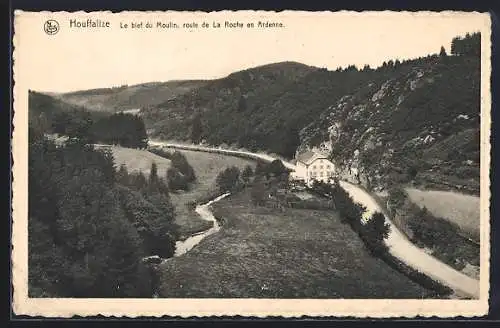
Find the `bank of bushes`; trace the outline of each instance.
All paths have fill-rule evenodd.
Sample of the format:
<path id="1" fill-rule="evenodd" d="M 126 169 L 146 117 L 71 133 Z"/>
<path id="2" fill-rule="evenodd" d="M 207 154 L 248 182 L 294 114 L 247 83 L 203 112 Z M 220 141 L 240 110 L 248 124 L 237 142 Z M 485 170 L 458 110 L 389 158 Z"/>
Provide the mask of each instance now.
<path id="1" fill-rule="evenodd" d="M 339 212 L 342 222 L 348 224 L 359 236 L 366 246 L 370 253 L 379 258 L 395 269 L 406 275 L 411 279 L 424 287 L 434 291 L 437 296 L 445 296 L 451 294 L 452 290 L 422 273 L 408 266 L 390 254 L 384 240 L 388 236 L 389 230 L 389 226 L 386 222 L 383 214 L 378 212 L 373 213 L 371 217 L 367 222 L 363 223 L 362 216 L 366 209 L 361 204 L 354 202 L 348 193 L 336 181 L 332 184 L 328 184 L 321 182 L 315 182 L 311 189 L 316 194 L 333 199 L 337 210 Z"/>
<path id="2" fill-rule="evenodd" d="M 234 166 L 228 167 L 220 172 L 216 179 L 216 183 L 221 193 L 240 191 L 243 187 L 248 185 L 253 181 L 252 185 L 254 185 L 265 182 L 267 187 L 271 181 L 275 181 L 280 189 L 287 188 L 289 171 L 284 165 L 282 161 L 277 159 L 267 163 L 263 161 L 258 161 L 254 171 L 250 166 L 245 167 L 242 172 L 238 167 Z M 261 196 L 265 196 L 263 191 Z"/>
<path id="3" fill-rule="evenodd" d="M 388 211 L 394 223 L 402 231 L 406 234 L 411 241 L 420 247 L 424 247 L 432 250 L 434 256 L 442 261 L 458 270 L 463 270 L 467 262 L 475 266 L 479 266 L 479 257 L 480 253 L 478 245 L 471 242 L 461 235 L 460 228 L 455 224 L 445 219 L 435 216 L 424 207 L 421 208 L 410 200 L 406 192 L 400 188 L 396 188 L 389 191 L 388 204 Z"/>

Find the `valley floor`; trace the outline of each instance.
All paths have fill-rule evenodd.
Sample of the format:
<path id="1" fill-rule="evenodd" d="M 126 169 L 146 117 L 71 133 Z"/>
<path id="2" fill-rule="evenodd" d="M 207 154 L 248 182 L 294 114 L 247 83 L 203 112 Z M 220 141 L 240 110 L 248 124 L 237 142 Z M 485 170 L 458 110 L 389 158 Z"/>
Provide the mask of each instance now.
<path id="1" fill-rule="evenodd" d="M 222 230 L 208 237 L 190 251 L 182 256 L 167 260 L 160 267 L 161 276 L 160 297 L 223 297 L 234 298 L 245 297 L 268 298 L 432 298 L 432 293 L 391 268 L 381 260 L 371 256 L 360 239 L 348 226 L 341 223 L 337 213 L 330 211 L 287 209 L 284 213 L 278 209 L 252 206 L 250 199 L 250 190 L 246 189 L 213 205 L 215 216 L 224 222 Z"/>

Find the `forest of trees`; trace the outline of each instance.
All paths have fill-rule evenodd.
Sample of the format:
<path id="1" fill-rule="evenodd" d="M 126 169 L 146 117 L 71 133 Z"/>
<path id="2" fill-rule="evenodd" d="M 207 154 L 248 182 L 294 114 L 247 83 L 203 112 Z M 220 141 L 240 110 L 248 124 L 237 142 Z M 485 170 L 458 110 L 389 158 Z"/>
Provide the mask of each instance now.
<path id="1" fill-rule="evenodd" d="M 481 34 L 478 32 L 470 34 L 468 33 L 463 37 L 456 37 L 452 39 L 451 46 L 451 55 L 463 55 L 480 57 L 481 51 Z"/>
<path id="2" fill-rule="evenodd" d="M 291 80 L 285 79 L 286 71 L 289 67 L 283 63 L 272 64 L 280 74 L 268 73 L 269 67 L 257 67 L 249 70 L 254 78 L 250 78 L 247 71 L 236 72 L 229 77 L 214 81 L 198 89 L 196 93 L 191 93 L 180 96 L 173 101 L 150 108 L 144 112 L 144 118 L 154 137 L 189 140 L 197 144 L 204 139 L 210 145 L 228 145 L 246 148 L 250 150 L 266 150 L 291 159 L 301 142 L 301 132 L 303 128 L 317 120 L 322 113 L 345 96 L 354 94 L 370 85 L 380 85 L 388 80 L 397 79 L 407 74 L 414 68 L 427 68 L 436 66 L 439 71 L 447 66 L 455 70 L 459 69 L 466 74 L 470 74 L 468 68 L 467 59 L 448 55 L 443 47 L 437 47 L 434 53 L 419 58 L 386 60 L 380 67 L 371 68 L 368 64 L 358 68 L 354 64 L 331 71 L 324 69 L 303 68 L 305 73 Z M 454 38 L 451 45 L 451 55 L 480 55 L 480 33 L 475 33 L 461 37 Z M 373 89 L 369 94 L 360 96 L 365 98 L 373 95 Z M 454 100 L 446 94 L 446 100 Z M 422 119 L 426 119 L 426 115 L 421 115 Z M 436 94 L 435 89 L 429 94 Z M 451 81 L 455 84 L 462 81 Z"/>
<path id="3" fill-rule="evenodd" d="M 146 148 L 148 140 L 144 123 L 142 119 L 137 115 L 122 113 L 117 113 L 101 119 L 92 124 L 89 130 L 89 136 L 92 141 L 108 144 L 115 144 L 132 148 Z"/>
<path id="4" fill-rule="evenodd" d="M 141 260 L 144 256 L 157 255 L 170 258 L 174 252 L 177 230 L 174 224 L 174 212 L 165 183 L 157 175 L 154 166 L 148 179 L 141 174 L 128 174 L 123 166 L 116 174 L 112 154 L 94 149 L 79 140 L 71 140 L 61 147 L 48 140 L 38 131 L 30 129 L 29 142 L 29 293 L 30 297 L 152 297 L 151 275 L 149 269 Z"/>
<path id="5" fill-rule="evenodd" d="M 97 112 L 91 112 L 83 108 L 69 105 L 49 96 L 35 92 L 30 92 L 29 101 L 30 127 L 35 131 L 46 133 L 55 133 L 67 136 L 72 139 L 76 139 L 86 143 L 99 143 L 120 145 L 125 147 L 138 148 L 146 148 L 148 140 L 144 123 L 141 117 L 132 114 L 122 113 L 113 114 Z"/>

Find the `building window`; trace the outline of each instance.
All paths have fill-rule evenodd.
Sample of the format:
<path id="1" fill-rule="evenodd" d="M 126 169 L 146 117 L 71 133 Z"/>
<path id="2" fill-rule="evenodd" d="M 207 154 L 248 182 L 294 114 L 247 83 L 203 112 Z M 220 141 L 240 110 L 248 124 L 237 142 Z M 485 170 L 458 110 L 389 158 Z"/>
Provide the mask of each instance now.
<path id="1" fill-rule="evenodd" d="M 321 170 L 319 173 L 320 178 L 321 177 L 323 177 L 323 173 Z"/>
<path id="2" fill-rule="evenodd" d="M 321 166 L 318 168 L 323 169 L 323 165 L 319 165 Z"/>
<path id="3" fill-rule="evenodd" d="M 312 169 L 315 170 L 316 169 L 316 165 L 313 165 Z"/>

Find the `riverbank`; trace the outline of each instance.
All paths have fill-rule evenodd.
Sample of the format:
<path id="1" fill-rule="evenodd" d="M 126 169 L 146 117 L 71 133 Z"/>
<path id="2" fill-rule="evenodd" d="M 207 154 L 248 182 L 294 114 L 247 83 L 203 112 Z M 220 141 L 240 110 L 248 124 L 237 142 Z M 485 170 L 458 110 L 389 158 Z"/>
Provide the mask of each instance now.
<path id="1" fill-rule="evenodd" d="M 176 242 L 175 254 L 173 255 L 176 257 L 183 255 L 189 251 L 199 243 L 206 237 L 210 235 L 219 231 L 221 226 L 213 214 L 210 208 L 211 205 L 221 200 L 230 195 L 231 194 L 227 193 L 221 195 L 206 203 L 200 204 L 195 207 L 195 211 L 200 217 L 203 220 L 211 223 L 211 228 L 205 230 L 200 232 L 195 233 L 184 240 L 180 240 Z"/>

